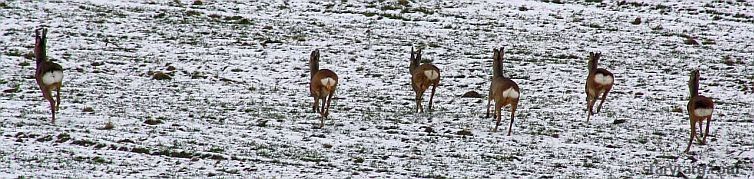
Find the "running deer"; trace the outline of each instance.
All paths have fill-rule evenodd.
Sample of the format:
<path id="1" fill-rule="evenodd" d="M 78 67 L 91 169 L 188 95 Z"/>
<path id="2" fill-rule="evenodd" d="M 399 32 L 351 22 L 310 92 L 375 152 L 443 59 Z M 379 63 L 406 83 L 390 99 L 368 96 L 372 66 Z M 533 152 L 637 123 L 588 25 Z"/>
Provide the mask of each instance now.
<path id="1" fill-rule="evenodd" d="M 689 113 L 690 125 L 690 137 L 687 148 L 684 153 L 688 153 L 691 145 L 693 141 L 696 136 L 696 132 L 695 127 L 698 122 L 700 132 L 704 132 L 703 138 L 700 144 L 705 144 L 709 131 L 714 104 L 712 100 L 709 98 L 698 94 L 699 84 L 699 79 L 700 79 L 698 70 L 692 70 L 690 74 L 690 78 L 688 84 L 690 92 L 690 97 L 689 101 L 687 105 L 687 109 Z M 702 123 L 707 120 L 706 126 L 706 130 L 702 131 Z"/>
<path id="2" fill-rule="evenodd" d="M 501 122 L 501 111 L 504 106 L 511 105 L 511 120 L 509 126 L 508 136 L 511 136 L 512 126 L 514 121 L 515 113 L 519 101 L 520 93 L 518 85 L 510 79 L 503 76 L 503 58 L 504 50 L 501 46 L 500 50 L 496 49 L 493 49 L 493 74 L 489 91 L 488 103 L 486 107 L 487 112 L 485 117 L 489 117 L 490 110 L 489 109 L 491 101 L 495 101 L 494 111 L 495 113 L 496 125 L 492 132 L 496 132 Z"/>
<path id="3" fill-rule="evenodd" d="M 422 101 L 423 95 L 426 90 L 431 86 L 432 86 L 430 97 L 428 110 L 432 110 L 433 97 L 435 93 L 436 88 L 440 81 L 440 70 L 434 65 L 429 63 L 425 63 L 420 65 L 421 59 L 421 49 L 414 51 L 413 46 L 411 49 L 409 71 L 411 75 L 411 85 L 416 95 L 415 99 L 416 103 L 416 112 L 423 112 Z"/>
<path id="4" fill-rule="evenodd" d="M 332 97 L 336 91 L 336 87 L 338 83 L 338 77 L 335 72 L 327 69 L 319 69 L 319 50 L 317 49 L 312 52 L 310 56 L 309 66 L 311 75 L 310 88 L 310 95 L 314 98 L 314 102 L 312 106 L 314 112 L 320 113 L 321 119 L 320 128 L 324 127 L 324 120 L 328 117 L 329 113 L 329 109 Z M 321 100 L 321 108 L 318 107 Z"/>
<path id="5" fill-rule="evenodd" d="M 594 114 L 593 109 L 594 104 L 597 100 L 601 93 L 602 99 L 597 108 L 597 112 L 598 114 L 602 106 L 605 101 L 608 94 L 612 88 L 614 80 L 614 75 L 607 70 L 602 68 L 598 68 L 599 58 L 601 57 L 601 53 L 596 53 L 590 52 L 588 64 L 588 75 L 586 83 L 587 103 L 587 109 L 588 113 L 587 122 L 588 123 L 592 114 Z"/>
<path id="6" fill-rule="evenodd" d="M 61 99 L 60 92 L 62 86 L 63 72 L 63 68 L 59 64 L 49 61 L 46 55 L 46 38 L 47 28 L 35 29 L 35 48 L 34 52 L 36 60 L 36 66 L 35 79 L 44 97 L 50 104 L 50 109 L 52 113 L 52 123 L 54 123 L 56 111 L 58 111 Z M 55 90 L 57 94 L 56 95 L 57 100 L 53 99 L 52 91 Z"/>

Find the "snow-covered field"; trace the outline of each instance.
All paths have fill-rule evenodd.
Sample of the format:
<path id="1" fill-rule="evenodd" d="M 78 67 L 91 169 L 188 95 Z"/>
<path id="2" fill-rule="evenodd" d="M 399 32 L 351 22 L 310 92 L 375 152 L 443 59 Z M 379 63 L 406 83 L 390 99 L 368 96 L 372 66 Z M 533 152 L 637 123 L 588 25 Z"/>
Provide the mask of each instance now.
<path id="1" fill-rule="evenodd" d="M 555 1 L 409 1 L 387 0 L 357 1 L 238 1 L 210 0 L 199 3 L 192 1 L 29 1 L 0 0 L 0 143 L 0 177 L 62 177 L 85 178 L 159 177 L 366 178 L 479 178 L 522 177 L 531 178 L 618 177 L 700 177 L 699 173 L 668 171 L 672 169 L 709 166 L 707 177 L 754 178 L 754 3 L 739 0 L 691 1 Z M 484 117 L 491 67 L 492 48 L 505 47 L 505 73 L 521 86 L 522 95 L 511 136 L 506 136 L 508 120 L 505 116 L 500 132 L 492 133 L 493 119 Z M 49 26 L 48 54 L 66 69 L 61 107 L 56 124 L 51 124 L 48 104 L 42 97 L 34 81 L 33 30 L 43 25 Z M 688 72 L 695 67 L 701 69 L 701 94 L 714 98 L 716 106 L 707 145 L 693 144 L 690 154 L 683 154 L 690 133 L 686 109 Z M 434 113 L 415 114 L 408 72 L 410 47 L 424 48 L 423 58 L 431 61 L 441 69 L 441 84 L 436 95 Z M 325 129 L 318 128 L 319 118 L 310 109 L 308 55 L 313 49 L 321 49 L 322 68 L 333 69 L 341 78 Z M 584 83 L 588 52 L 603 52 L 601 66 L 616 74 L 616 83 L 601 111 L 586 124 Z M 482 93 L 484 98 L 461 98 L 468 90 Z M 154 73 L 167 73 L 172 79 L 153 80 Z M 687 44 L 687 36 L 700 44 Z M 104 127 L 110 121 L 114 128 Z"/>

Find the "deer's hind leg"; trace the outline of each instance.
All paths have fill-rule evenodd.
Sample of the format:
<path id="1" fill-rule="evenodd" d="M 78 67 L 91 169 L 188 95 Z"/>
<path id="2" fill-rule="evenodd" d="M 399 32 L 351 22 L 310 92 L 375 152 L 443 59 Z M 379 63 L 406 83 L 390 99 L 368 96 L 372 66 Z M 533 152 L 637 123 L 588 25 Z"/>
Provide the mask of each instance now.
<path id="1" fill-rule="evenodd" d="M 514 122 L 516 109 L 517 107 L 518 100 L 517 99 L 511 103 L 511 120 L 509 126 L 508 136 L 510 136 L 512 131 L 512 127 Z"/>
<path id="2" fill-rule="evenodd" d="M 492 94 L 491 92 L 488 98 L 488 102 L 486 106 L 485 105 L 486 110 L 486 114 L 485 118 L 489 118 L 490 110 L 491 105 L 490 107 L 490 105 L 493 98 L 492 99 Z"/>
<path id="3" fill-rule="evenodd" d="M 432 87 L 430 97 L 428 109 L 431 113 L 433 110 L 432 111 L 433 102 L 433 98 L 435 94 L 435 89 L 436 91 L 437 84 L 433 84 Z"/>
<path id="4" fill-rule="evenodd" d="M 56 111 L 57 111 L 61 110 L 59 108 L 61 101 L 60 91 L 61 91 L 60 87 L 59 85 L 57 89 L 56 87 Z"/>
<path id="5" fill-rule="evenodd" d="M 695 128 L 696 122 L 693 116 L 691 114 L 690 116 L 690 136 L 687 147 L 684 152 L 684 153 L 688 153 L 690 149 L 690 147 L 693 141 L 696 134 Z"/>
<path id="6" fill-rule="evenodd" d="M 601 109 L 603 104 L 605 101 L 607 96 L 611 89 L 611 87 L 607 87 L 609 88 L 606 88 L 602 95 L 602 98 L 597 108 L 596 112 L 599 113 Z"/>
<path id="7" fill-rule="evenodd" d="M 55 122 L 56 104 L 55 100 L 53 99 L 52 92 L 48 89 L 43 89 L 42 94 L 43 92 L 43 97 L 48 101 L 50 105 L 50 109 L 52 114 L 52 123 L 54 123 Z"/>
<path id="8" fill-rule="evenodd" d="M 705 129 L 704 134 L 702 141 L 702 144 L 706 144 L 706 139 L 709 133 L 709 129 L 711 121 L 711 115 L 707 117 L 706 131 Z"/>
<path id="9" fill-rule="evenodd" d="M 503 101 L 497 101 L 497 99 L 495 105 L 494 109 L 496 122 L 495 126 L 493 130 L 493 132 L 497 132 L 498 126 L 500 125 L 501 121 L 501 114 L 502 108 L 504 105 Z"/>
<path id="10" fill-rule="evenodd" d="M 318 107 L 318 99 L 315 95 L 313 98 L 313 102 L 314 101 L 312 105 L 313 113 L 317 113 L 319 112 Z"/>

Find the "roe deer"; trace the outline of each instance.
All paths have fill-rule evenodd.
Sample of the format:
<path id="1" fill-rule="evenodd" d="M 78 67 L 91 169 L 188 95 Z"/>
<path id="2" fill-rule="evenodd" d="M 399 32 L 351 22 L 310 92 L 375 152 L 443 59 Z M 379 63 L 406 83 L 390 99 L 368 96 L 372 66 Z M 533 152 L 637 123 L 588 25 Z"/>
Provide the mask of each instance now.
<path id="1" fill-rule="evenodd" d="M 520 93 L 518 85 L 510 79 L 503 76 L 503 71 L 502 67 L 504 50 L 501 46 L 500 50 L 496 49 L 493 49 L 493 74 L 490 86 L 488 100 L 486 117 L 489 117 L 490 110 L 489 109 L 491 101 L 495 101 L 494 111 L 495 113 L 496 125 L 492 132 L 496 132 L 501 122 L 501 112 L 502 108 L 508 105 L 511 105 L 511 120 L 509 126 L 508 136 L 511 136 L 512 126 L 514 121 L 515 113 L 519 101 Z"/>
<path id="2" fill-rule="evenodd" d="M 587 104 L 588 117 L 587 118 L 587 123 L 589 122 L 591 115 L 594 115 L 593 108 L 594 104 L 597 100 L 601 93 L 602 99 L 600 103 L 597 108 L 597 112 L 598 114 L 602 106 L 605 101 L 608 94 L 612 88 L 614 81 L 614 75 L 607 70 L 602 68 L 598 68 L 599 58 L 601 57 L 601 53 L 596 53 L 590 52 L 588 64 L 588 76 L 586 82 Z"/>
<path id="3" fill-rule="evenodd" d="M 689 101 L 687 105 L 687 109 L 689 114 L 690 126 L 690 138 L 686 149 L 683 153 L 688 153 L 691 145 L 693 141 L 696 136 L 696 132 L 695 127 L 698 122 L 700 132 L 704 132 L 703 138 L 700 144 L 705 144 L 708 134 L 714 105 L 713 101 L 709 98 L 698 94 L 699 84 L 699 70 L 692 70 L 690 74 L 690 78 L 688 84 L 690 92 L 690 97 Z M 702 131 L 702 124 L 704 120 L 707 120 L 706 126 L 706 130 Z"/>
<path id="4" fill-rule="evenodd" d="M 58 111 L 61 99 L 60 92 L 62 86 L 63 72 L 63 68 L 59 64 L 49 61 L 46 55 L 46 37 L 47 29 L 43 28 L 35 29 L 35 47 L 34 52 L 36 60 L 36 67 L 35 78 L 38 85 L 42 92 L 44 98 L 50 103 L 50 107 L 52 114 L 52 123 L 54 123 L 56 111 Z M 56 91 L 56 96 L 57 100 L 53 99 L 52 90 Z"/>
<path id="5" fill-rule="evenodd" d="M 413 46 L 411 49 L 409 71 L 411 75 L 411 85 L 413 90 L 416 94 L 415 100 L 416 102 L 416 112 L 423 112 L 422 101 L 423 95 L 426 90 L 432 85 L 432 90 L 430 95 L 429 106 L 428 110 L 432 110 L 433 97 L 440 80 L 440 70 L 434 65 L 430 63 L 425 63 L 420 65 L 421 61 L 421 49 L 414 52 Z"/>
<path id="6" fill-rule="evenodd" d="M 312 106 L 314 112 L 319 112 L 321 116 L 320 128 L 324 127 L 324 120 L 328 117 L 330 104 L 332 97 L 336 91 L 336 87 L 338 83 L 338 77 L 335 72 L 327 69 L 319 69 L 319 50 L 317 49 L 311 53 L 309 63 L 311 75 L 310 88 L 310 95 L 314 98 L 314 102 Z M 321 99 L 321 110 L 318 106 Z"/>

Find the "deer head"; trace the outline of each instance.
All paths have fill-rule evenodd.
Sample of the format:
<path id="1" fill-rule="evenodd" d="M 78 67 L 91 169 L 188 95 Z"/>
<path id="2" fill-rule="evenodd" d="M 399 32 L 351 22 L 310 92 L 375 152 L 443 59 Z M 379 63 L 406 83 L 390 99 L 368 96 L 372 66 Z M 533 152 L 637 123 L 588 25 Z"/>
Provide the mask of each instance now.
<path id="1" fill-rule="evenodd" d="M 413 73 L 415 68 L 419 66 L 421 61 L 421 49 L 419 49 L 416 51 L 415 52 L 413 47 L 411 48 L 410 61 L 409 70 L 412 75 Z"/>
<path id="2" fill-rule="evenodd" d="M 493 79 L 497 77 L 501 77 L 503 76 L 502 69 L 502 55 L 498 49 L 494 48 L 493 49 Z"/>
<path id="3" fill-rule="evenodd" d="M 319 71 L 319 51 L 320 50 L 316 49 L 310 54 L 309 67 L 310 65 L 310 78 L 313 78 L 315 74 Z"/>
<path id="4" fill-rule="evenodd" d="M 688 85 L 689 87 L 690 97 L 693 97 L 698 95 L 699 80 L 700 76 L 699 71 L 698 69 L 695 69 L 690 72 L 689 77 Z"/>
<path id="5" fill-rule="evenodd" d="M 35 47 L 34 51 L 35 57 L 38 63 L 45 61 L 47 57 L 46 54 L 46 37 L 47 29 L 43 28 L 40 28 L 35 30 Z"/>
<path id="6" fill-rule="evenodd" d="M 589 60 L 588 64 L 588 68 L 590 73 L 595 70 L 596 70 L 598 65 L 599 59 L 601 56 L 601 52 L 596 53 L 592 52 L 590 52 Z"/>

